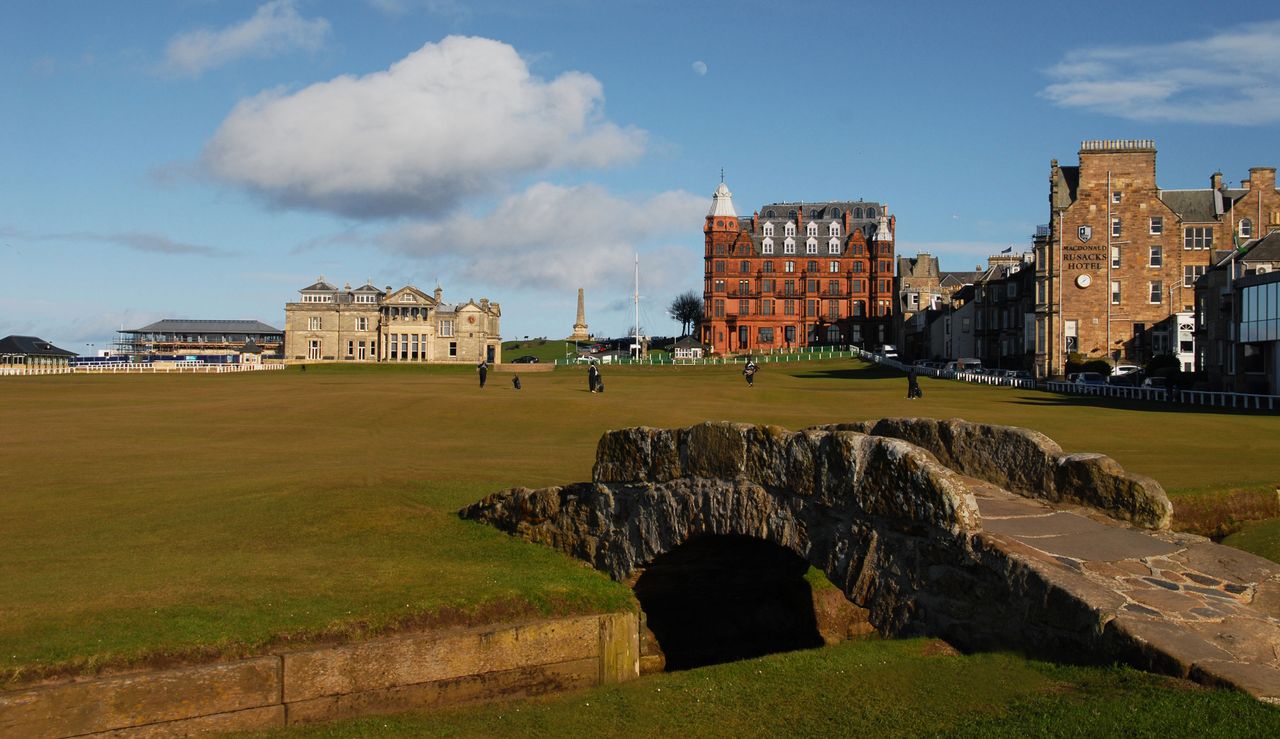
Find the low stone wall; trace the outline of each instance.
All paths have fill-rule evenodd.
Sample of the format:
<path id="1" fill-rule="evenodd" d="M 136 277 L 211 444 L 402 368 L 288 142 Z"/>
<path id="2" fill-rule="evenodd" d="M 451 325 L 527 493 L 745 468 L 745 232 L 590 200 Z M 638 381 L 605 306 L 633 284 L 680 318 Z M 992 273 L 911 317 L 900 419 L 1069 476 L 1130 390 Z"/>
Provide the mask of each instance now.
<path id="1" fill-rule="evenodd" d="M 353 716 L 425 708 L 511 696 L 526 696 L 632 679 L 640 674 L 639 615 L 616 613 L 442 632 L 410 634 L 363 642 L 275 654 L 236 662 L 114 675 L 0 693 L 0 736 L 32 738 L 108 734 L 112 736 L 182 736 L 212 732 L 250 731 Z"/>
<path id="2" fill-rule="evenodd" d="M 929 451 L 944 465 L 962 474 L 977 478 L 1023 496 L 1057 502 L 1068 502 L 1092 507 L 1116 519 L 1154 530 L 1168 530 L 1172 519 L 1172 505 L 1160 484 L 1151 478 L 1126 472 L 1116 461 L 1105 455 L 1093 453 L 1066 454 L 1055 441 L 1040 433 L 1024 428 L 974 423 L 958 419 L 940 420 L 928 418 L 890 418 L 881 420 L 817 427 L 822 430 L 841 430 L 902 439 Z"/>

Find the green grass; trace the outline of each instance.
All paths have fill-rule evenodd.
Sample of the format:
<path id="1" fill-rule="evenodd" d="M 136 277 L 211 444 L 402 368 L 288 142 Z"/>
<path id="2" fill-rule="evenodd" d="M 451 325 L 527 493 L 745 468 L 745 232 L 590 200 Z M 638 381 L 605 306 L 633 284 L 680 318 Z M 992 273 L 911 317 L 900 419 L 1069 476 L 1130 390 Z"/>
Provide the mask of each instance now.
<path id="1" fill-rule="evenodd" d="M 547 698 L 362 719 L 274 732 L 266 736 L 315 737 L 503 736 L 702 737 L 780 736 L 1144 736 L 1280 736 L 1280 711 L 1239 693 L 1203 689 L 1188 683 L 1120 668 L 1071 668 L 1030 661 L 1006 654 L 950 656 L 923 640 L 884 641 L 870 640 L 645 678 L 635 682 Z"/>
<path id="2" fill-rule="evenodd" d="M 544 364 L 571 357 L 576 356 L 575 346 L 573 342 L 569 342 L 562 339 L 530 339 L 524 340 L 503 342 L 502 349 L 502 355 L 503 361 L 508 363 L 519 357 L 527 355 L 535 356 Z"/>
<path id="3" fill-rule="evenodd" d="M 7 474 L 0 506 L 0 670 L 10 679 L 160 658 L 250 654 L 274 643 L 368 634 L 405 625 L 473 621 L 532 613 L 572 613 L 632 606 L 630 591 L 565 556 L 456 518 L 457 509 L 495 490 L 514 485 L 541 486 L 589 479 L 597 439 L 604 430 L 632 425 L 681 426 L 717 418 L 793 427 L 911 413 L 1027 426 L 1044 432 L 1072 451 L 1105 451 L 1133 471 L 1153 476 L 1178 496 L 1225 488 L 1259 487 L 1280 481 L 1280 418 L 1215 412 L 1171 413 L 1161 406 L 1110 407 L 1082 399 L 924 379 L 925 399 L 907 403 L 903 377 L 855 362 L 842 361 L 764 365 L 749 391 L 736 367 L 604 367 L 608 393 L 589 395 L 582 367 L 525 375 L 521 393 L 496 380 L 480 392 L 473 367 L 327 367 L 225 376 L 188 375 L 13 378 L 0 382 L 0 466 Z"/>
<path id="4" fill-rule="evenodd" d="M 1268 520 L 1246 523 L 1240 531 L 1225 538 L 1222 543 L 1275 561 L 1280 562 L 1280 518 L 1274 518 Z"/>

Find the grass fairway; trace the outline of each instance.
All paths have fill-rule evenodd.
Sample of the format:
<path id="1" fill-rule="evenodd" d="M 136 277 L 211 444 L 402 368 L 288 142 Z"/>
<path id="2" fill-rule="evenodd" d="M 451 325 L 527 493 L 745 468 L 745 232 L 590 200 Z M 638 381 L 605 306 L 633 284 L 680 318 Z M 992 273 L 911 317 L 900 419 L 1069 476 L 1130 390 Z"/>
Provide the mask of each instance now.
<path id="1" fill-rule="evenodd" d="M 632 602 L 629 591 L 560 554 L 457 519 L 455 510 L 501 487 L 545 485 L 589 479 L 596 440 L 603 430 L 631 425 L 678 426 L 716 419 L 774 423 L 793 428 L 836 421 L 911 414 L 1013 424 L 1042 430 L 1069 450 L 1106 451 L 1131 470 L 1156 477 L 1176 496 L 1221 488 L 1269 487 L 1280 479 L 1280 418 L 1211 412 L 1172 413 L 1157 405 L 1120 408 L 1035 392 L 922 379 L 924 400 L 905 401 L 905 379 L 859 362 L 764 364 L 751 391 L 734 367 L 605 367 L 606 394 L 586 393 L 585 369 L 524 374 L 524 391 L 512 391 L 506 374 L 491 373 L 489 387 L 480 392 L 472 367 L 330 367 L 224 376 L 187 375 L 9 378 L 0 384 L 0 468 L 6 471 L 0 508 L 0 667 L 9 681 L 48 672 L 175 656 L 251 653 L 266 644 L 328 635 L 357 635 L 406 624 L 625 607 Z"/>
<path id="2" fill-rule="evenodd" d="M 1124 668 L 1094 669 L 1048 665 L 1003 654 L 952 656 L 936 651 L 937 643 L 920 640 L 887 641 L 871 640 L 650 677 L 635 682 L 548 698 L 299 727 L 266 735 L 284 737 L 395 737 L 428 736 L 481 737 L 572 736 L 590 737 L 905 736 L 1030 736 L 1259 737 L 1280 735 L 1280 711 L 1243 694 L 1209 689 Z"/>

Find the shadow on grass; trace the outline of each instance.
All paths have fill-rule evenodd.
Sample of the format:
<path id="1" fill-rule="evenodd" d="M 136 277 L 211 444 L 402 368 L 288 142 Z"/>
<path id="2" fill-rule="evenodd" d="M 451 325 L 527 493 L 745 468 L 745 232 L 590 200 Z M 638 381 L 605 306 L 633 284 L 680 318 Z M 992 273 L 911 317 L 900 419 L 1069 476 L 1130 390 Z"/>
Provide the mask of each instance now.
<path id="1" fill-rule="evenodd" d="M 1268 411 L 1225 408 L 1158 401 L 1151 401 L 1132 399 L 1116 399 L 1094 396 L 1061 395 L 1053 394 L 1048 391 L 1042 391 L 1045 395 L 1035 396 L 1019 396 L 1017 400 L 1011 401 L 1013 404 L 1046 407 L 1070 407 L 1176 413 L 1186 413 L 1220 415 L 1274 415 Z"/>
<path id="2" fill-rule="evenodd" d="M 869 365 L 865 366 L 815 370 L 808 369 L 786 373 L 800 379 L 848 379 L 867 380 L 896 378 L 905 380 L 906 373 L 878 365 Z"/>

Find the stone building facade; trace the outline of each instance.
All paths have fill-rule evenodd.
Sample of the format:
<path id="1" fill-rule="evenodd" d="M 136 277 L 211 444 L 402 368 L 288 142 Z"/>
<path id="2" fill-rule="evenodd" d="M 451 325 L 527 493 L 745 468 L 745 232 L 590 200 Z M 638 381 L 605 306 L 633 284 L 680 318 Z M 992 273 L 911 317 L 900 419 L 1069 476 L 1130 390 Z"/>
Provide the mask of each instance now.
<path id="1" fill-rule="evenodd" d="M 288 363 L 338 361 L 349 362 L 478 363 L 482 358 L 492 363 L 501 362 L 500 305 L 485 298 L 460 304 L 443 303 L 443 291 L 438 287 L 430 294 L 410 285 L 394 290 L 389 286 L 381 290 L 369 283 L 353 290 L 349 284 L 339 289 L 321 279 L 300 291 L 300 300 L 286 304 L 285 357 Z"/>
<path id="2" fill-rule="evenodd" d="M 1142 363 L 1154 353 L 1151 327 L 1193 307 L 1195 281 L 1206 272 L 1216 248 L 1230 247 L 1236 238 L 1248 238 L 1280 217 L 1280 192 L 1276 191 L 1275 168 L 1253 168 L 1240 188 L 1227 188 L 1220 173 L 1213 173 L 1207 189 L 1161 190 L 1156 181 L 1156 147 L 1152 140 L 1096 140 L 1081 142 L 1078 166 L 1060 166 L 1056 160 L 1051 161 L 1049 237 L 1036 245 L 1036 297 L 1035 372 L 1039 378 L 1062 375 L 1069 355 Z"/>
<path id="3" fill-rule="evenodd" d="M 926 328 L 938 316 L 960 306 L 955 303 L 956 296 L 965 286 L 972 285 L 984 272 L 980 266 L 971 272 L 941 271 L 938 258 L 926 252 L 920 252 L 915 257 L 901 256 L 897 258 L 897 275 L 895 279 L 895 292 L 898 304 L 894 314 L 895 336 L 900 356 L 907 359 L 925 359 L 940 356 L 953 359 L 957 356 L 940 354 L 941 349 L 932 346 Z"/>
<path id="4" fill-rule="evenodd" d="M 1196 284 L 1196 304 L 1195 321 L 1196 345 L 1195 370 L 1202 374 L 1209 389 L 1264 394 L 1280 394 L 1280 224 L 1264 237 L 1252 239 L 1221 258 Z"/>
<path id="5" fill-rule="evenodd" d="M 747 218 L 738 217 L 728 187 L 720 183 L 705 221 L 704 316 L 699 337 L 713 352 L 722 354 L 817 345 L 855 344 L 869 346 L 891 341 L 891 323 L 894 306 L 894 219 L 883 204 L 863 201 L 773 203 Z"/>

